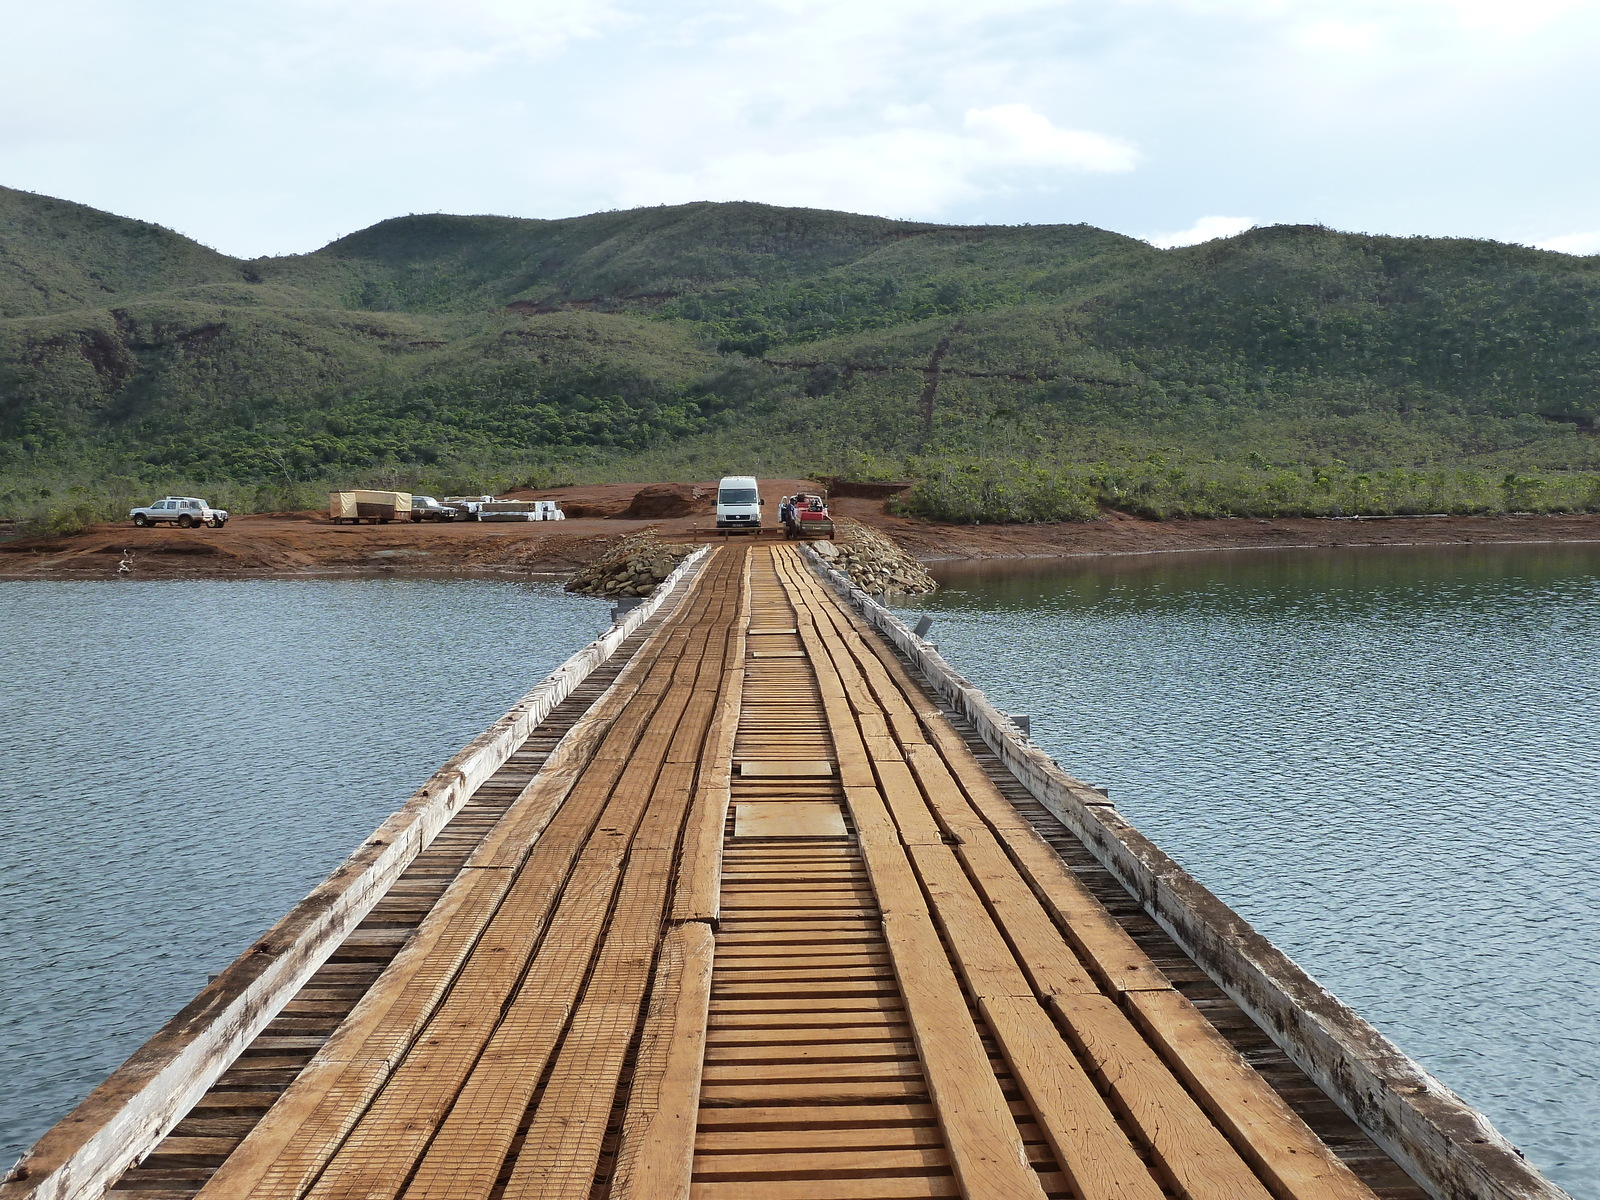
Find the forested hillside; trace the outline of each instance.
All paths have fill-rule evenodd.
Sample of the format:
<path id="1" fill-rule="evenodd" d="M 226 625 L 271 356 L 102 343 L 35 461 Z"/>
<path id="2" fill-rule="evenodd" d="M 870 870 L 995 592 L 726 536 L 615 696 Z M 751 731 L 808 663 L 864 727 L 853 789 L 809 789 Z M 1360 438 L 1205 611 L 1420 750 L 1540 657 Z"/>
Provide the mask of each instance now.
<path id="1" fill-rule="evenodd" d="M 1285 225 L 1169 252 L 1089 226 L 951 227 L 750 204 L 691 204 L 548 221 L 432 215 L 390 219 L 307 255 L 239 261 L 166 230 L 53 199 L 0 188 L 0 507 L 16 512 L 145 488 L 206 487 L 247 508 L 291 503 L 335 481 L 389 481 L 447 491 L 562 479 L 834 470 L 921 478 L 910 504 L 946 518 L 1082 518 L 1104 503 L 1146 512 L 1435 511 L 1600 507 L 1591 471 L 1600 464 L 1600 261 L 1481 241 L 1379 238 Z"/>

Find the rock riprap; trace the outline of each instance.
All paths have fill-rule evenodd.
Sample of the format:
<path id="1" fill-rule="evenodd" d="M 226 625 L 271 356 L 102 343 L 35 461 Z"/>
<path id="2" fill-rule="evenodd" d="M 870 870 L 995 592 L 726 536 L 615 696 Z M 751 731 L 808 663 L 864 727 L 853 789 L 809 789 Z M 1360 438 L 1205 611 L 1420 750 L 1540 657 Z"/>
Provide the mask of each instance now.
<path id="1" fill-rule="evenodd" d="M 649 596 L 682 560 L 696 549 L 695 545 L 666 542 L 652 529 L 627 536 L 612 544 L 600 558 L 580 569 L 566 585 L 566 591 L 609 597 Z"/>
<path id="2" fill-rule="evenodd" d="M 855 585 L 870 593 L 907 594 L 926 594 L 936 590 L 936 583 L 919 562 L 887 536 L 853 519 L 837 517 L 834 541 L 813 541 L 808 545 L 830 565 L 846 574 Z"/>

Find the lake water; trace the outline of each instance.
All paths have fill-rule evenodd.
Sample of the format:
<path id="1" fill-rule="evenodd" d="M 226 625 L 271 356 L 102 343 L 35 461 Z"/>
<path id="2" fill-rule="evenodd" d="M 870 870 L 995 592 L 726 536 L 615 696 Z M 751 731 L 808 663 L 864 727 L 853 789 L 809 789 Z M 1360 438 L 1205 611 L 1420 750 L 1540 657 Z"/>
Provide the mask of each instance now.
<path id="1" fill-rule="evenodd" d="M 1031 715 L 1034 739 L 1075 775 L 1101 786 L 1143 831 L 1327 985 L 1482 1112 L 1575 1197 L 1600 1196 L 1600 885 L 1600 547 L 1423 548 L 1145 556 L 1005 568 L 942 567 L 946 591 L 905 612 L 934 614 L 930 639 L 1003 709 Z"/>
<path id="2" fill-rule="evenodd" d="M 1086 560 L 1023 572 L 942 570 L 949 590 L 921 604 L 947 657 L 1007 709 L 1032 714 L 1035 737 L 1073 773 L 1103 786 L 1140 827 L 1332 988 L 1475 1105 L 1576 1196 L 1600 1200 L 1599 1080 L 1600 903 L 1600 547 L 1257 553 Z M 0 1159 L 20 1152 L 336 864 L 437 767 L 607 622 L 605 606 L 543 585 L 491 581 L 368 580 L 0 584 L 0 815 Z"/>
<path id="3" fill-rule="evenodd" d="M 348 581 L 0 582 L 0 917 L 0 1172 L 351 851 L 431 773 L 610 621 L 605 604 L 562 593 L 556 585 L 490 581 L 352 580 Z"/>

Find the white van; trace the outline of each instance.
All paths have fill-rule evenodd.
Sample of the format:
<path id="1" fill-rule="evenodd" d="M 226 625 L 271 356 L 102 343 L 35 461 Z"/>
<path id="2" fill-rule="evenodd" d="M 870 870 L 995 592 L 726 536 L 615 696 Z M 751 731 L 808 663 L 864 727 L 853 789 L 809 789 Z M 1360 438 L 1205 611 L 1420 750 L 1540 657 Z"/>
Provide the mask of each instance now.
<path id="1" fill-rule="evenodd" d="M 728 476 L 721 479 L 718 489 L 716 508 L 716 529 L 729 531 L 744 530 L 756 533 L 760 531 L 762 501 L 759 496 L 757 481 L 754 477 L 742 476 Z"/>

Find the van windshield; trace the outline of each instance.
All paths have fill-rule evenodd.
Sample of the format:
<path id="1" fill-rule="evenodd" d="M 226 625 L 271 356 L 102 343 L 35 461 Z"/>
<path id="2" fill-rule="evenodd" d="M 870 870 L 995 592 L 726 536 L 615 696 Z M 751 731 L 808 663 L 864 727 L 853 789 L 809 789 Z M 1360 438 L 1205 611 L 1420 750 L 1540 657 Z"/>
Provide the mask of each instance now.
<path id="1" fill-rule="evenodd" d="M 758 497 L 757 489 L 752 488 L 724 488 L 719 491 L 718 502 L 727 505 L 741 505 L 757 503 Z"/>

